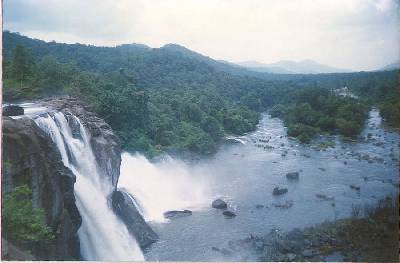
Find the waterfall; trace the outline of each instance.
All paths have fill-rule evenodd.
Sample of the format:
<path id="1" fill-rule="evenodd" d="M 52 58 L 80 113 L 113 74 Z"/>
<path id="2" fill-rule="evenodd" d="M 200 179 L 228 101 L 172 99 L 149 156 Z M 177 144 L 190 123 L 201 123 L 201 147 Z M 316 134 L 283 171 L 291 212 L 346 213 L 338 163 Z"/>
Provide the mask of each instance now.
<path id="1" fill-rule="evenodd" d="M 136 205 L 146 221 L 154 221 L 161 222 L 165 221 L 163 213 L 172 210 L 181 210 L 185 209 L 196 210 L 209 206 L 209 197 L 207 184 L 201 173 L 197 173 L 194 167 L 189 167 L 182 162 L 169 157 L 158 163 L 152 163 L 147 158 L 139 154 L 122 153 L 121 173 L 118 185 L 126 190 L 134 196 Z"/>
<path id="2" fill-rule="evenodd" d="M 78 208 L 82 218 L 82 224 L 78 232 L 81 248 L 81 253 L 84 260 L 110 260 L 117 261 L 128 260 L 143 261 L 144 257 L 136 241 L 128 232 L 127 228 L 117 217 L 108 205 L 107 196 L 112 192 L 112 185 L 107 178 L 101 177 L 97 167 L 97 163 L 90 145 L 90 138 L 84 127 L 76 116 L 71 116 L 79 126 L 79 130 L 80 136 L 74 136 L 66 117 L 60 112 L 45 114 L 34 119 L 37 125 L 48 134 L 56 145 L 61 155 L 64 166 L 69 167 L 76 177 L 76 182 L 74 186 L 74 191 Z"/>

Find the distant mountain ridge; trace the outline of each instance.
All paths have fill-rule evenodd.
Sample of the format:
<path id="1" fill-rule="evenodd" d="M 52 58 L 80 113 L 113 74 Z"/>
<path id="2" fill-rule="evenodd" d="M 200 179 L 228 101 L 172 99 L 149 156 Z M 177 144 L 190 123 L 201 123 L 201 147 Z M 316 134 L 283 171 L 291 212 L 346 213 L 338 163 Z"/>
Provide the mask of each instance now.
<path id="1" fill-rule="evenodd" d="M 279 74 L 310 74 L 333 73 L 344 73 L 351 72 L 351 70 L 337 68 L 326 65 L 321 64 L 312 60 L 303 60 L 298 62 L 294 61 L 287 60 L 284 60 L 269 64 L 263 63 L 256 61 L 247 61 L 235 63 L 238 65 L 254 71 L 261 72 L 265 72 Z"/>
<path id="2" fill-rule="evenodd" d="M 389 71 L 393 70 L 400 69 L 400 59 L 399 61 L 392 63 L 383 67 L 378 70 L 379 71 Z"/>

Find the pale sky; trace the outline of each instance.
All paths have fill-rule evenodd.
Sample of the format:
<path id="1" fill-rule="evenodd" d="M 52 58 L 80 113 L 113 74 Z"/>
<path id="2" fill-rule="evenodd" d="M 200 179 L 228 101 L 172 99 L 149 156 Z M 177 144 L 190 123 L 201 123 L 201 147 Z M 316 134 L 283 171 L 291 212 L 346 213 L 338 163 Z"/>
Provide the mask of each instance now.
<path id="1" fill-rule="evenodd" d="M 336 67 L 357 70 L 373 70 L 400 59 L 399 0 L 4 0 L 4 29 L 19 32 L 24 35 L 48 41 L 71 43 L 80 43 L 109 46 L 125 43 L 142 43 L 154 48 L 170 43 L 176 43 L 216 59 L 222 59 L 234 62 L 252 60 L 268 63 L 284 60 L 298 60 L 311 59 L 321 63 Z"/>

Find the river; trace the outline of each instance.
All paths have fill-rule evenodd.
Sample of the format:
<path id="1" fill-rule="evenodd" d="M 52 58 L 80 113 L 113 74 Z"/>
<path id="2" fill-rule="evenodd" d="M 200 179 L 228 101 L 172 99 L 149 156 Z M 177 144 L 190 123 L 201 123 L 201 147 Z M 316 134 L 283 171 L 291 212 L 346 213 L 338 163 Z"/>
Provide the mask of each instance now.
<path id="1" fill-rule="evenodd" d="M 245 136 L 234 138 L 242 143 L 228 143 L 223 145 L 216 155 L 190 163 L 168 157 L 156 163 L 149 161 L 141 155 L 123 154 L 119 187 L 124 187 L 135 196 L 145 218 L 159 235 L 161 239 L 144 252 L 146 260 L 202 261 L 225 260 L 220 253 L 210 249 L 214 247 L 225 248 L 230 240 L 241 239 L 249 236 L 266 234 L 272 228 L 287 230 L 309 226 L 328 220 L 330 221 L 351 216 L 353 205 L 373 204 L 381 198 L 397 194 L 399 190 L 399 154 L 400 134 L 382 128 L 382 122 L 378 109 L 372 109 L 365 128 L 360 137 L 365 139 L 354 142 L 344 142 L 336 137 L 329 137 L 337 145 L 325 149 L 301 145 L 295 140 L 287 138 L 285 128 L 281 120 L 264 114 L 256 131 Z M 221 212 L 211 207 L 211 202 L 219 196 L 227 201 L 229 209 L 238 215 L 231 219 L 225 218 Z M 189 209 L 193 211 L 193 215 L 169 220 L 163 219 L 163 211 Z M 288 187 L 288 193 L 281 196 L 273 196 L 272 191 L 275 186 Z M 297 171 L 301 174 L 298 181 L 287 181 L 286 173 Z M 325 195 L 329 200 L 318 199 L 317 194 Z M 350 184 L 360 188 L 360 191 L 351 188 Z M 285 204 L 288 208 L 278 207 Z"/>

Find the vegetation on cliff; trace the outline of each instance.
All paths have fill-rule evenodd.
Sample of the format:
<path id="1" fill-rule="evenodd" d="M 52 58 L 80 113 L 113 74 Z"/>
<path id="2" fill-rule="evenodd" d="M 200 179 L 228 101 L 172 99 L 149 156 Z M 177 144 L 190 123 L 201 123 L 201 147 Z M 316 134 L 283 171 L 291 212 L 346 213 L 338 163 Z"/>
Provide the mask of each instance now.
<path id="1" fill-rule="evenodd" d="M 46 225 L 45 214 L 44 210 L 40 208 L 33 208 L 32 201 L 32 190 L 26 185 L 14 187 L 12 192 L 4 195 L 2 202 L 2 229 L 3 237 L 9 240 L 17 242 L 21 245 L 35 244 L 40 242 L 53 240 L 55 236 L 50 228 Z"/>

